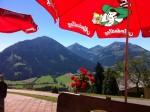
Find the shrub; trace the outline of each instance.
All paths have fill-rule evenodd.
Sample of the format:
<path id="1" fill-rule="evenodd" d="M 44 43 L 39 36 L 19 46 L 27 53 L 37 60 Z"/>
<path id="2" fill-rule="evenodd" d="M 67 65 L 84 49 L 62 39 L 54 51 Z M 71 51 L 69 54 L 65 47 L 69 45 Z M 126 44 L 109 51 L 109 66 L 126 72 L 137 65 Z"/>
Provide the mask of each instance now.
<path id="1" fill-rule="evenodd" d="M 51 92 L 54 93 L 58 93 L 56 94 L 60 93 L 58 91 L 58 87 L 54 86 L 53 88 L 52 86 Z"/>
<path id="2" fill-rule="evenodd" d="M 33 89 L 33 84 L 29 83 L 22 86 L 24 87 L 22 88 L 27 89 Z"/>

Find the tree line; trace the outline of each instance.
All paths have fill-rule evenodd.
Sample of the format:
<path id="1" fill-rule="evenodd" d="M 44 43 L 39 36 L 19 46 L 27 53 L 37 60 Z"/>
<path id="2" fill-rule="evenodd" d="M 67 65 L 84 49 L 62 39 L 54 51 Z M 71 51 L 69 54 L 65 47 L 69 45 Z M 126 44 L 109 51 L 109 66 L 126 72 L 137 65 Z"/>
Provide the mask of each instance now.
<path id="1" fill-rule="evenodd" d="M 96 80 L 91 89 L 91 92 L 94 93 L 98 94 L 113 95 L 121 95 L 120 91 L 119 93 L 119 89 L 118 85 L 119 81 L 124 80 L 124 75 L 123 75 L 125 70 L 124 61 L 120 61 L 122 62 L 117 63 L 112 67 L 108 68 L 104 70 L 104 69 L 100 63 L 98 62 L 96 66 L 95 67 L 95 71 L 94 76 L 95 80 Z M 128 82 L 131 82 L 136 85 L 136 96 L 139 97 L 140 95 L 139 86 L 140 84 L 144 86 L 142 87 L 150 87 L 150 59 L 145 55 L 141 56 L 143 57 L 130 58 L 128 62 Z"/>

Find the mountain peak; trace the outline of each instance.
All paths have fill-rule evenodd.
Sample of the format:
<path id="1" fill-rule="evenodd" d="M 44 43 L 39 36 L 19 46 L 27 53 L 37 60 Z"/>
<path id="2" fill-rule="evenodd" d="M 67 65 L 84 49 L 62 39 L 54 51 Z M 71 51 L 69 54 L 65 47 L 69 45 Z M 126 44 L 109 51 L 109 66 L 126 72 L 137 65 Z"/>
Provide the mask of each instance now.
<path id="1" fill-rule="evenodd" d="M 77 43 L 75 43 L 69 46 L 68 47 L 68 48 L 73 47 L 83 47 L 83 46 Z"/>
<path id="2" fill-rule="evenodd" d="M 91 60 L 91 57 L 93 57 L 93 55 L 89 49 L 77 43 L 74 44 L 67 47 L 69 50 L 82 57 L 88 59 L 86 60 Z"/>
<path id="3" fill-rule="evenodd" d="M 50 39 L 50 37 L 46 36 L 41 36 L 34 39 L 37 39 L 42 38 L 46 39 Z"/>
<path id="4" fill-rule="evenodd" d="M 32 40 L 33 41 L 55 41 L 55 40 L 47 36 L 40 36 L 42 37 L 38 37 Z"/>
<path id="5" fill-rule="evenodd" d="M 111 48 L 114 47 L 112 48 L 120 47 L 125 48 L 126 44 L 125 42 L 113 42 L 113 43 L 105 47 L 109 47 Z M 141 47 L 139 46 L 134 44 L 128 43 L 129 48 L 130 48 Z"/>
<path id="6" fill-rule="evenodd" d="M 109 45 L 115 46 L 113 45 L 121 46 L 119 45 L 124 45 L 126 43 L 124 42 L 118 42 L 116 41 L 111 44 Z"/>
<path id="7" fill-rule="evenodd" d="M 75 43 L 72 45 L 79 45 L 81 44 Z"/>
<path id="8" fill-rule="evenodd" d="M 102 46 L 98 45 L 95 46 L 91 48 L 90 47 L 90 51 L 94 53 L 94 54 L 98 54 L 103 48 Z"/>
<path id="9" fill-rule="evenodd" d="M 104 48 L 102 46 L 98 45 L 95 46 L 90 48 L 90 50 L 95 49 L 99 49 Z"/>

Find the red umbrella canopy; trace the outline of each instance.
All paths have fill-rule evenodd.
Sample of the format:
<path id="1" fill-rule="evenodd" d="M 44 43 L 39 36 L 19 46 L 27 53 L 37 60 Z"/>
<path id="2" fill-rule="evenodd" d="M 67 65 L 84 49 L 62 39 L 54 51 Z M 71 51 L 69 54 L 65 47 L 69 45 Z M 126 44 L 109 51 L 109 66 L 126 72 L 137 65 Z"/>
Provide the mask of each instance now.
<path id="1" fill-rule="evenodd" d="M 76 6 L 77 5 L 84 0 L 69 0 L 71 1 L 67 0 L 36 0 L 39 4 L 43 6 L 52 16 L 55 22 L 56 22 L 58 18 L 64 14 L 69 10 Z"/>
<path id="2" fill-rule="evenodd" d="M 31 16 L 32 15 L 23 14 L 15 12 L 0 8 L 0 23 L 1 27 L 0 28 L 0 32 L 5 33 L 9 33 L 16 32 L 21 30 L 25 32 L 26 33 L 32 33 L 37 31 L 37 26 L 33 20 Z"/>
<path id="3" fill-rule="evenodd" d="M 150 1 L 148 0 L 142 0 L 144 1 L 138 0 L 130 0 L 130 3 L 128 3 L 128 0 L 37 0 L 37 2 L 41 4 L 52 16 L 54 19 L 54 21 L 60 20 L 59 24 L 60 28 L 73 31 L 91 37 L 93 36 L 96 31 L 99 38 L 111 38 L 118 37 L 118 38 L 122 37 L 126 37 L 126 33 L 128 29 L 128 36 L 131 37 L 136 37 L 139 35 L 140 29 L 142 32 L 142 36 L 145 37 L 150 37 L 150 16 L 148 15 L 150 10 L 149 9 Z M 129 19 L 127 19 L 128 17 L 129 15 Z"/>

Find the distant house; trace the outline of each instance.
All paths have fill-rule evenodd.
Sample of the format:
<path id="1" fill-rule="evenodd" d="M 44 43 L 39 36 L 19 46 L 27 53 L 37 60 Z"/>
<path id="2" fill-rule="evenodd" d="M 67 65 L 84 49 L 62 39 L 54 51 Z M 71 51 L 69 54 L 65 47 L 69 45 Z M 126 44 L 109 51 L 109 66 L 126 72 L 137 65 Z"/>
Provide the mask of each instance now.
<path id="1" fill-rule="evenodd" d="M 136 84 L 135 84 L 129 80 L 128 83 L 128 87 L 127 85 L 128 91 L 128 96 L 135 97 L 137 97 L 137 91 Z M 123 96 L 124 94 L 125 87 L 124 84 L 124 80 L 122 79 L 118 81 L 118 84 L 119 90 L 122 94 Z M 139 92 L 140 96 L 138 97 L 142 96 L 145 97 L 144 92 L 144 86 L 142 82 L 140 82 L 139 85 Z M 149 92 L 149 94 L 150 94 L 150 93 Z"/>

